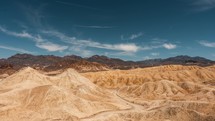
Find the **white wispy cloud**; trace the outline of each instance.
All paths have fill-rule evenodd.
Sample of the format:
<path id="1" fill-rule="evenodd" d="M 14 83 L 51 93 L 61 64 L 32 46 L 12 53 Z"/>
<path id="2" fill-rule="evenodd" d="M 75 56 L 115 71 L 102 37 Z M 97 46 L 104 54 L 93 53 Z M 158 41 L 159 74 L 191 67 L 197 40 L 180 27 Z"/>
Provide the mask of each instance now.
<path id="1" fill-rule="evenodd" d="M 27 53 L 32 54 L 35 53 L 24 49 L 12 47 L 8 46 L 0 45 L 0 48 L 3 49 L 14 51 L 22 53 Z"/>
<path id="2" fill-rule="evenodd" d="M 136 56 L 136 53 L 128 52 L 105 52 L 105 54 L 103 55 L 110 56 L 124 56 L 128 57 L 128 56 L 132 57 Z"/>
<path id="3" fill-rule="evenodd" d="M 153 38 L 151 42 L 152 44 L 156 45 L 160 45 L 161 46 L 157 46 L 163 48 L 170 50 L 168 49 L 173 49 L 177 48 L 177 44 L 181 43 L 179 42 L 181 41 L 173 41 L 171 42 L 166 39 L 157 38 Z"/>
<path id="4" fill-rule="evenodd" d="M 211 42 L 203 40 L 204 41 L 199 41 L 199 44 L 203 45 L 202 46 L 215 48 L 215 42 Z"/>
<path id="5" fill-rule="evenodd" d="M 166 43 L 162 44 L 150 45 L 141 47 L 140 50 L 151 50 L 155 49 L 164 48 L 170 50 L 168 49 L 173 49 L 177 48 L 177 45 L 175 44 L 169 43 Z"/>
<path id="6" fill-rule="evenodd" d="M 36 43 L 36 46 L 42 49 L 43 49 L 47 50 L 51 52 L 60 51 L 66 50 L 68 47 L 69 46 L 63 46 L 49 42 L 44 42 L 42 43 Z"/>
<path id="7" fill-rule="evenodd" d="M 23 38 L 32 38 L 32 36 L 28 33 L 24 31 L 20 33 L 13 32 L 6 29 L 0 26 L 0 31 L 1 31 L 9 35 L 10 35 Z"/>
<path id="8" fill-rule="evenodd" d="M 142 58 L 144 59 L 142 60 L 148 60 L 153 59 L 151 57 L 147 56 L 146 56 Z"/>
<path id="9" fill-rule="evenodd" d="M 150 54 L 153 56 L 159 56 L 161 54 L 159 53 L 155 52 Z"/>
<path id="10" fill-rule="evenodd" d="M 157 44 L 159 45 L 149 45 L 143 46 L 139 49 L 142 50 L 151 50 L 161 48 L 164 46 Z"/>
<path id="11" fill-rule="evenodd" d="M 164 43 L 168 41 L 167 39 L 155 38 L 153 38 L 151 42 L 153 44 L 160 44 Z"/>
<path id="12" fill-rule="evenodd" d="M 32 7 L 34 6 L 27 5 L 29 6 L 24 5 L 20 5 L 20 6 L 22 9 L 22 13 L 25 14 L 26 20 L 29 22 L 28 26 L 34 27 L 36 28 L 45 26 L 43 24 L 43 22 L 45 18 L 44 12 L 43 14 L 46 4 L 41 4 L 37 6 Z"/>
<path id="13" fill-rule="evenodd" d="M 34 42 L 35 42 L 35 46 L 39 48 L 44 49 L 50 52 L 54 52 L 57 51 L 61 52 L 65 50 L 68 50 L 65 52 L 72 52 L 77 53 L 84 56 L 88 56 L 93 54 L 95 53 L 88 49 L 91 48 L 96 48 L 110 50 L 114 51 L 118 51 L 118 53 L 128 55 L 135 55 L 132 53 L 135 53 L 139 51 L 150 50 L 161 48 L 171 49 L 175 49 L 177 46 L 177 45 L 170 43 L 160 43 L 149 45 L 143 45 L 141 46 L 134 43 L 121 43 L 111 44 L 103 43 L 88 39 L 89 40 L 81 39 L 77 39 L 76 37 L 72 37 L 68 36 L 63 33 L 57 31 L 51 30 L 42 30 L 40 31 L 40 35 L 34 35 L 25 31 L 19 32 L 10 31 L 1 26 L 0 27 L 0 31 L 9 35 L 22 38 L 28 39 Z M 67 44 L 66 46 L 64 45 L 60 45 L 52 42 L 42 37 L 41 35 L 48 35 L 57 38 L 61 41 Z M 136 34 L 138 35 L 133 35 L 129 38 L 132 39 L 133 39 L 137 37 L 142 36 L 142 34 Z M 159 56 L 155 53 L 153 53 L 152 56 Z"/>
<path id="14" fill-rule="evenodd" d="M 57 31 L 43 31 L 43 33 L 50 35 L 51 35 L 58 38 L 62 41 L 66 43 L 68 43 L 74 45 L 90 47 L 103 49 L 112 50 L 128 52 L 136 52 L 141 49 L 141 47 L 136 45 L 135 43 L 127 43 L 111 44 L 106 44 L 98 42 L 91 40 L 84 40 L 78 39 L 75 37 L 70 37 L 64 34 Z"/>
<path id="15" fill-rule="evenodd" d="M 161 54 L 157 52 L 153 52 L 151 53 L 149 54 L 151 55 L 145 56 L 144 55 L 143 60 L 148 60 L 156 58 Z"/>
<path id="16" fill-rule="evenodd" d="M 35 42 L 37 47 L 42 48 L 40 49 L 44 49 L 51 52 L 60 51 L 66 50 L 68 47 L 69 46 L 65 46 L 53 43 L 43 38 L 39 35 L 35 36 L 31 34 L 24 31 L 20 33 L 18 32 L 16 32 L 10 31 L 0 26 L 0 31 L 1 31 L 6 34 L 13 36 L 22 38 L 29 39 Z"/>
<path id="17" fill-rule="evenodd" d="M 195 8 L 194 7 L 194 11 L 200 12 L 210 10 L 214 8 L 215 8 L 215 0 L 192 0 L 192 4 Z"/>
<path id="18" fill-rule="evenodd" d="M 88 57 L 96 54 L 92 51 L 90 50 L 89 50 L 84 47 L 78 46 L 71 46 L 70 45 L 69 50 L 70 51 L 66 52 L 67 55 L 72 53 L 71 52 L 74 54 L 80 55 L 80 56 L 84 57 Z"/>
<path id="19" fill-rule="evenodd" d="M 98 29 L 107 29 L 114 28 L 114 26 L 94 26 L 96 25 L 92 26 L 88 26 L 80 25 L 75 25 L 75 27 L 83 28 L 87 28 Z"/>
<path id="20" fill-rule="evenodd" d="M 128 38 L 131 40 L 141 37 L 143 34 L 141 31 L 140 33 L 134 34 L 133 34 Z"/>
<path id="21" fill-rule="evenodd" d="M 79 4 L 70 2 L 58 1 L 54 1 L 57 3 L 59 3 L 65 5 L 77 7 L 82 8 L 96 10 L 100 10 L 100 9 L 93 7 Z"/>
<path id="22" fill-rule="evenodd" d="M 171 49 L 175 49 L 177 46 L 176 44 L 168 43 L 158 43 L 155 45 L 151 45 L 139 46 L 134 43 L 128 43 L 110 44 L 102 43 L 91 40 L 77 39 L 76 37 L 72 37 L 68 36 L 63 33 L 56 31 L 50 30 L 52 31 L 47 30 L 45 31 L 40 31 L 43 33 L 47 35 L 53 36 L 58 38 L 62 41 L 69 44 L 74 45 L 81 47 L 88 47 L 104 49 L 111 50 L 120 51 L 128 53 L 134 53 L 141 50 L 149 50 L 161 48 Z"/>
<path id="23" fill-rule="evenodd" d="M 163 47 L 167 49 L 173 49 L 177 48 L 177 45 L 170 43 L 167 43 L 163 44 Z"/>
<path id="24" fill-rule="evenodd" d="M 142 32 L 138 32 L 140 33 L 133 34 L 128 37 L 124 37 L 124 35 L 122 35 L 120 36 L 121 40 L 133 40 L 138 38 L 144 35 L 143 34 Z"/>

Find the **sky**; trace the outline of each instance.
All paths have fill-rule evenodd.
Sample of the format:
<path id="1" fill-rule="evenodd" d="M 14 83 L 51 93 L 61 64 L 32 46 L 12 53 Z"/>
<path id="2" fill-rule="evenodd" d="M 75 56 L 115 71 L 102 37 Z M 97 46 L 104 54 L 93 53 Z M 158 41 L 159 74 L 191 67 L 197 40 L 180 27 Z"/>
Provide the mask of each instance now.
<path id="1" fill-rule="evenodd" d="M 179 55 L 198 56 L 204 57 L 210 59 L 215 60 L 215 0 L 6 0 L 0 0 L 0 58 L 6 58 L 17 53 L 25 53 L 37 55 L 54 55 L 59 56 L 72 55 L 76 55 L 84 57 L 89 57 L 93 55 L 103 55 L 115 58 L 120 58 L 126 60 L 142 60 L 158 58 L 165 58 Z"/>

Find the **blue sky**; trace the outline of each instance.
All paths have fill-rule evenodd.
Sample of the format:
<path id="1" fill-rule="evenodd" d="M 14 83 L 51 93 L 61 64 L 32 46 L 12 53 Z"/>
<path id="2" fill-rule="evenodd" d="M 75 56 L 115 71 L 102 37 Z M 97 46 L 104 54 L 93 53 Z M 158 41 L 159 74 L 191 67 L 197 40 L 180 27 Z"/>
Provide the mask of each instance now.
<path id="1" fill-rule="evenodd" d="M 105 55 L 111 57 L 115 57 L 127 60 L 140 60 L 156 58 L 165 58 L 179 55 L 200 56 L 215 60 L 215 0 L 137 0 L 133 1 L 129 0 L 21 0 L 17 1 L 13 0 L 2 1 L 0 3 L 0 58 L 5 58 L 17 53 L 26 53 L 38 55 L 54 55 L 61 56 L 74 54 L 84 57 L 88 57 L 96 54 L 99 55 Z"/>

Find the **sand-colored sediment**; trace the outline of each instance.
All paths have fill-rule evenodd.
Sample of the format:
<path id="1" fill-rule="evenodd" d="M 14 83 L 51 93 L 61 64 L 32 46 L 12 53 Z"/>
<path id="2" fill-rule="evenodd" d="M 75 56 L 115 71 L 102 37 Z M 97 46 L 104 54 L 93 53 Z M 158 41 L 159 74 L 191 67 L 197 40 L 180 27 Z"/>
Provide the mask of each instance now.
<path id="1" fill-rule="evenodd" d="M 87 117 L 103 111 L 122 109 L 126 109 L 130 107 L 130 106 L 124 103 L 120 102 L 109 92 L 98 87 L 91 82 L 87 79 L 83 77 L 73 70 L 69 69 L 62 73 L 58 75 L 54 76 L 46 76 L 31 68 L 26 68 L 2 80 L 0 83 L 0 119 L 6 121 L 27 121 L 50 120 L 78 120 L 81 118 Z"/>
<path id="2" fill-rule="evenodd" d="M 143 110 L 130 112 L 111 114 L 104 120 L 116 120 L 123 121 L 127 120 L 158 121 L 215 121 L 215 66 L 207 67 L 190 66 L 168 65 L 169 66 L 164 66 L 141 69 L 125 70 L 115 70 L 102 72 L 86 73 L 82 74 L 92 80 L 94 83 L 102 87 L 112 89 L 118 89 L 117 95 L 127 101 L 145 107 Z M 98 119 L 98 121 L 102 121 L 105 119 Z"/>
<path id="3" fill-rule="evenodd" d="M 152 67 L 141 69 L 141 68 L 129 70 L 115 70 L 99 72 L 95 72 L 83 73 L 84 76 L 88 78 L 96 84 L 102 87 L 109 88 L 121 88 L 122 86 L 126 86 L 141 85 L 147 82 L 150 82 L 163 80 L 167 80 L 179 82 L 191 82 L 205 84 L 211 85 L 215 85 L 215 66 L 206 67 L 192 66 L 171 65 L 170 65 L 165 66 Z"/>
<path id="4" fill-rule="evenodd" d="M 25 68 L 14 74 L 0 80 L 0 120 L 7 121 L 89 121 L 215 121 L 215 66 L 208 67 L 188 66 L 174 66 L 164 66 L 141 69 L 125 70 L 116 70 L 100 72 L 84 73 L 82 74 L 92 80 L 89 80 L 72 69 L 68 69 L 58 74 L 49 73 L 50 76 L 43 72 L 39 72 L 31 68 Z"/>

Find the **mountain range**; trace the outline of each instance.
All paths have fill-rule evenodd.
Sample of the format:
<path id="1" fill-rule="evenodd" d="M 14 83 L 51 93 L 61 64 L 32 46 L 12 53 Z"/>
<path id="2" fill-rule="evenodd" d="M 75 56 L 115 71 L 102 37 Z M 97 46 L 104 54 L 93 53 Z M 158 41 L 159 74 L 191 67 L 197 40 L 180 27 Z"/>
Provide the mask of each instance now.
<path id="1" fill-rule="evenodd" d="M 78 71 L 80 72 L 99 71 L 103 71 L 111 69 L 121 69 L 123 70 L 135 68 L 141 68 L 157 66 L 164 65 L 188 65 L 207 66 L 214 65 L 215 61 L 210 60 L 202 57 L 192 57 L 184 55 L 162 59 L 154 59 L 139 61 L 126 61 L 121 59 L 115 58 L 110 58 L 106 56 L 95 55 L 87 58 L 83 58 L 79 56 L 74 55 L 70 55 L 62 57 L 51 55 L 41 55 L 21 54 L 17 54 L 5 59 L 0 59 L 0 73 L 5 73 L 5 72 L 9 74 L 14 72 L 24 67 L 30 67 L 34 68 L 38 70 L 49 71 L 53 71 L 62 69 L 73 68 Z"/>

